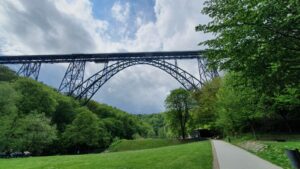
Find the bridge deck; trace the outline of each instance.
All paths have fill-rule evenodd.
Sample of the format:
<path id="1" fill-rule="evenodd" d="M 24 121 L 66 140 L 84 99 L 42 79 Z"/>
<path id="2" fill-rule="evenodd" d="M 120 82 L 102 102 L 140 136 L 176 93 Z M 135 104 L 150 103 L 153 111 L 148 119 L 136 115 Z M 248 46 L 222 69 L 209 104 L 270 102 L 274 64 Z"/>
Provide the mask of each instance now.
<path id="1" fill-rule="evenodd" d="M 64 54 L 42 55 L 22 55 L 0 56 L 0 64 L 19 64 L 39 62 L 40 63 L 60 63 L 77 61 L 96 62 L 120 61 L 123 60 L 144 60 L 163 59 L 167 60 L 172 59 L 194 59 L 199 57 L 204 51 L 165 51 L 163 52 L 138 52 L 116 53 L 106 53 L 84 54 Z"/>

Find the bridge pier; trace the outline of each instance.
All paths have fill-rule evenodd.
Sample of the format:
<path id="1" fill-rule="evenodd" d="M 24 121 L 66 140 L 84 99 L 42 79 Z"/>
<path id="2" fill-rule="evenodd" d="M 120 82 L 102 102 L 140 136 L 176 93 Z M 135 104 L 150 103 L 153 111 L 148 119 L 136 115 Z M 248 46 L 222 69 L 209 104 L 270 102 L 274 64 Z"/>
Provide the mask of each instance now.
<path id="1" fill-rule="evenodd" d="M 30 77 L 36 80 L 38 79 L 39 74 L 41 66 L 41 63 L 39 62 L 36 62 L 32 63 L 26 63 L 22 65 L 20 69 L 19 69 L 17 73 L 19 76 Z"/>
<path id="2" fill-rule="evenodd" d="M 198 64 L 198 68 L 200 81 L 205 82 L 210 80 L 218 76 L 218 74 L 217 70 L 209 70 L 208 65 L 206 59 L 205 59 L 198 57 L 197 60 Z"/>
<path id="3" fill-rule="evenodd" d="M 59 87 L 59 91 L 64 93 L 71 94 L 71 93 L 78 84 L 82 83 L 84 79 L 85 67 L 86 62 L 84 61 L 74 61 L 70 63 L 63 78 L 61 83 Z"/>

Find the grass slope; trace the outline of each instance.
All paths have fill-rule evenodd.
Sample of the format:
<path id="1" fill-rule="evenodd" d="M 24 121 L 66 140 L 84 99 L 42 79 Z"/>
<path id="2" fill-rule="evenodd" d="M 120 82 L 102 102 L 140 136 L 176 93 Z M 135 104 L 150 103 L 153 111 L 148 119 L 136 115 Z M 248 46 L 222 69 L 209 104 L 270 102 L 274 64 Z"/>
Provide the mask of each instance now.
<path id="1" fill-rule="evenodd" d="M 146 149 L 155 148 L 173 145 L 181 144 L 182 143 L 178 140 L 172 139 L 146 139 L 128 140 L 123 139 L 115 142 L 109 147 L 108 151 L 111 152 L 115 152 L 133 150 L 137 150 Z"/>
<path id="2" fill-rule="evenodd" d="M 285 152 L 286 149 L 300 149 L 300 139 L 299 135 L 262 135 L 258 141 L 254 140 L 249 136 L 243 137 L 239 139 L 233 139 L 233 143 L 255 154 L 260 157 L 273 163 L 285 169 L 291 169 L 291 165 L 289 160 Z M 288 141 L 284 142 L 270 141 L 271 140 L 275 140 L 278 139 L 283 139 Z M 253 146 L 248 147 L 242 146 L 248 143 L 253 144 Z M 262 146 L 263 148 L 256 150 L 254 149 L 258 146 Z"/>
<path id="3" fill-rule="evenodd" d="M 300 142 L 289 141 L 285 142 L 278 142 L 272 141 L 274 142 L 268 141 L 261 141 L 261 143 L 266 145 L 266 148 L 261 151 L 254 153 L 256 154 L 262 158 L 263 158 L 275 164 L 284 168 L 285 169 L 291 169 L 291 165 L 289 160 L 286 154 L 285 153 L 285 149 L 296 149 L 294 148 L 300 149 Z"/>
<path id="4" fill-rule="evenodd" d="M 159 148 L 135 151 L 118 152 L 112 153 L 92 154 L 88 155 L 64 156 L 40 157 L 36 157 L 20 159 L 0 159 L 0 169 L 212 169 L 212 156 L 210 142 L 204 141 L 205 142 L 200 142 Z"/>

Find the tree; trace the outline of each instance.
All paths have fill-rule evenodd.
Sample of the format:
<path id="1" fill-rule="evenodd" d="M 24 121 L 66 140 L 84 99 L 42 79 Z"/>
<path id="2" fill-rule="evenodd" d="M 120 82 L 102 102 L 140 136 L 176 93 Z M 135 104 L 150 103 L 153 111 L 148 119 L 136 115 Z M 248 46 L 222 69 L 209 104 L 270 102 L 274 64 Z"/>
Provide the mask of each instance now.
<path id="1" fill-rule="evenodd" d="M 55 110 L 52 115 L 52 121 L 55 125 L 56 123 L 57 129 L 61 132 L 63 132 L 65 130 L 66 126 L 67 125 L 71 123 L 75 117 L 75 110 L 78 106 L 79 107 L 78 103 L 73 100 L 72 98 L 64 96 L 57 96 L 57 101 L 58 105 L 57 105 Z"/>
<path id="2" fill-rule="evenodd" d="M 63 135 L 64 140 L 67 146 L 71 147 L 73 150 L 80 151 L 87 151 L 99 145 L 99 138 L 100 134 L 99 121 L 98 117 L 86 108 L 78 108 L 77 111 L 76 116 L 72 123 L 73 124 L 68 125 Z"/>
<path id="3" fill-rule="evenodd" d="M 10 85 L 9 83 L 5 82 L 0 82 L 0 94 L 1 92 L 0 99 L 0 114 L 1 116 L 6 115 L 17 112 L 17 108 L 16 103 L 20 98 L 20 94 L 13 89 Z"/>
<path id="4" fill-rule="evenodd" d="M 214 128 L 217 114 L 216 111 L 217 93 L 220 87 L 221 79 L 222 78 L 215 78 L 208 82 L 200 89 L 193 94 L 196 101 L 197 101 L 197 105 L 192 113 L 193 122 L 196 128 L 197 127 L 203 127 Z"/>
<path id="5" fill-rule="evenodd" d="M 47 87 L 39 82 L 26 78 L 20 78 L 22 79 L 18 79 L 14 84 L 14 87 L 22 96 L 17 105 L 19 110 L 24 114 L 28 114 L 32 112 L 45 113 L 46 117 L 51 117 L 52 113 L 54 112 L 57 105 L 57 103 L 55 99 L 55 95 L 56 95 L 55 91 L 48 87 Z"/>
<path id="6" fill-rule="evenodd" d="M 50 119 L 47 118 L 44 114 L 38 113 L 31 113 L 33 114 L 29 114 L 22 118 L 19 118 L 15 129 L 13 132 L 14 137 L 13 144 L 12 148 L 13 147 L 17 150 L 21 151 L 25 151 L 27 150 L 33 153 L 38 155 L 43 152 L 43 149 L 50 145 L 57 137 L 56 129 L 55 126 L 51 126 L 50 123 Z"/>
<path id="7" fill-rule="evenodd" d="M 217 94 L 217 98 L 216 107 L 218 117 L 217 122 L 218 127 L 227 135 L 233 135 L 246 129 L 249 127 L 253 135 L 256 138 L 255 126 L 256 122 L 264 116 L 265 109 L 263 105 L 259 94 L 253 89 L 244 87 L 236 86 L 236 81 L 238 82 L 241 77 L 237 74 L 231 74 L 226 75 L 223 82 L 221 87 Z"/>
<path id="8" fill-rule="evenodd" d="M 207 24 L 200 25 L 195 29 L 208 33 L 213 33 L 216 38 L 200 43 L 209 47 L 205 55 L 211 65 L 212 66 L 240 74 L 246 86 L 255 89 L 262 96 L 266 96 L 265 105 L 284 118 L 286 118 L 290 112 L 296 112 L 296 106 L 290 105 L 296 102 L 285 102 L 285 104 L 277 104 L 276 97 L 282 95 L 286 95 L 289 88 L 296 89 L 299 87 L 300 79 L 299 77 L 300 73 L 299 59 L 300 49 L 300 10 L 299 12 L 300 0 L 294 0 L 283 1 L 273 0 L 245 0 L 239 1 L 217 0 L 206 0 L 202 13 L 209 15 L 213 20 Z M 296 97 L 299 98 L 299 91 Z M 293 106 L 293 110 L 289 109 Z"/>
<path id="9" fill-rule="evenodd" d="M 0 81 L 3 81 L 10 82 L 18 78 L 18 77 L 16 73 L 16 72 L 13 71 L 7 67 L 3 65 L 0 65 Z"/>
<path id="10" fill-rule="evenodd" d="M 173 90 L 172 90 L 170 94 L 167 97 L 165 101 L 166 105 L 166 107 L 168 110 L 167 114 L 167 118 L 173 131 L 178 133 L 182 138 L 183 139 L 185 139 L 187 135 L 186 133 L 187 131 L 187 123 L 189 122 L 190 116 L 190 111 L 192 108 L 194 104 L 191 96 L 189 92 L 188 91 L 181 88 Z"/>
<path id="11" fill-rule="evenodd" d="M 9 83 L 4 82 L 0 82 L 0 125 L 0 152 L 3 151 L 8 151 L 10 148 L 12 142 L 13 136 L 12 132 L 15 127 L 16 127 L 16 121 L 18 116 L 17 107 L 16 105 L 17 101 L 20 97 L 19 93 L 16 92 L 9 84 Z"/>

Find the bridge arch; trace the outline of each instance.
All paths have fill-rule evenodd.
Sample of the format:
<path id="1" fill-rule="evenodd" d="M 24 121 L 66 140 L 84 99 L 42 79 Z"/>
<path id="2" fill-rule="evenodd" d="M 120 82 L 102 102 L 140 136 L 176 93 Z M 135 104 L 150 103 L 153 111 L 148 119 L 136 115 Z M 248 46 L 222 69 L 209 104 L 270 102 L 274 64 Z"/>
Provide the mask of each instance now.
<path id="1" fill-rule="evenodd" d="M 119 72 L 127 68 L 135 65 L 144 64 L 150 65 L 158 68 L 164 71 L 170 75 L 174 78 L 185 88 L 189 90 L 192 89 L 196 89 L 203 85 L 204 82 L 203 82 L 199 80 L 189 73 L 179 67 L 178 66 L 165 61 L 166 60 L 132 60 L 130 61 L 119 61 L 109 66 L 106 63 L 106 66 L 101 70 L 96 73 L 84 81 L 75 88 L 70 93 L 70 95 L 72 95 L 79 99 L 85 98 L 87 103 L 90 100 L 98 90 L 111 78 Z"/>

